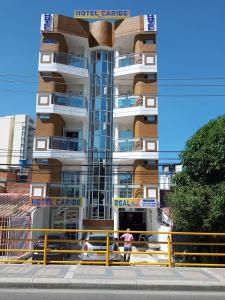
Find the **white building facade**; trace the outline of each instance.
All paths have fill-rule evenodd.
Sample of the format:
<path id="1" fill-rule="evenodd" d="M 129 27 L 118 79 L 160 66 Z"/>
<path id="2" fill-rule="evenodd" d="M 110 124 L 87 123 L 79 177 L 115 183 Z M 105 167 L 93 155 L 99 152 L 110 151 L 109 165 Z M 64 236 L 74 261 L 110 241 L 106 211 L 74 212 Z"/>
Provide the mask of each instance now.
<path id="1" fill-rule="evenodd" d="M 20 115 L 8 116 L 0 117 L 0 162 L 1 168 L 5 169 L 12 168 L 18 168 L 22 161 L 25 164 L 32 164 L 32 153 L 34 134 L 35 128 L 34 121 L 29 115 Z"/>

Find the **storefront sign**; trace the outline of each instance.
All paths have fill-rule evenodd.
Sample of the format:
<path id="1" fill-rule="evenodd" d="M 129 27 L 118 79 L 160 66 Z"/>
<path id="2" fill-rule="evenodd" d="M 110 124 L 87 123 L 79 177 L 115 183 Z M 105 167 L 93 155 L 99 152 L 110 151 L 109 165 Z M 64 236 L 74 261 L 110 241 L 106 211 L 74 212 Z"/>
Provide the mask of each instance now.
<path id="1" fill-rule="evenodd" d="M 74 13 L 74 18 L 85 19 L 122 19 L 126 18 L 130 16 L 130 11 L 128 10 L 75 10 Z"/>
<path id="2" fill-rule="evenodd" d="M 52 14 L 42 14 L 41 17 L 41 31 L 53 31 L 53 21 L 54 15 Z"/>
<path id="3" fill-rule="evenodd" d="M 154 31 L 158 30 L 155 28 L 157 28 L 156 19 L 156 15 L 144 15 L 144 31 Z"/>
<path id="4" fill-rule="evenodd" d="M 115 208 L 152 208 L 157 207 L 157 201 L 156 199 L 152 199 L 134 198 L 113 198 L 112 201 L 112 206 Z"/>
<path id="5" fill-rule="evenodd" d="M 141 199 L 140 204 L 141 207 L 144 208 L 153 208 L 157 207 L 157 200 L 155 199 Z"/>
<path id="6" fill-rule="evenodd" d="M 78 198 L 60 197 L 32 197 L 34 198 L 30 198 L 30 203 L 32 206 L 41 207 L 81 207 L 82 205 L 82 198 Z"/>

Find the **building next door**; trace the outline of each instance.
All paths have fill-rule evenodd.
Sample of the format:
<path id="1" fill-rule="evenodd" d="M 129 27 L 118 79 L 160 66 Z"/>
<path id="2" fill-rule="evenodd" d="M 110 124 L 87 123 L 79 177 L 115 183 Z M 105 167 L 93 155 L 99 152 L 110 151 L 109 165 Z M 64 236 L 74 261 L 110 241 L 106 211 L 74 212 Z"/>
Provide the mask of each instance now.
<path id="1" fill-rule="evenodd" d="M 79 208 L 73 207 L 59 207 L 57 208 L 53 208 L 52 219 L 52 228 L 55 229 L 78 229 L 79 215 Z M 68 238 L 69 239 L 77 239 L 77 233 L 65 233 L 65 234 Z"/>

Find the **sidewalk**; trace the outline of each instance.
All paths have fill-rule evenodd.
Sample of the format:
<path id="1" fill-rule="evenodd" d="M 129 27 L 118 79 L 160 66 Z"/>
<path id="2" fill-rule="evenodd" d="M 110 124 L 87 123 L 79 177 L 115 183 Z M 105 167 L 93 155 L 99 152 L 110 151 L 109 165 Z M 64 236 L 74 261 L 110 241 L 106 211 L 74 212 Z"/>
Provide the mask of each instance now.
<path id="1" fill-rule="evenodd" d="M 135 290 L 139 289 L 146 290 L 164 290 L 221 291 L 225 291 L 225 269 L 219 268 L 172 268 L 141 266 L 112 266 L 112 267 L 84 265 L 46 265 L 48 266 L 38 265 L 19 264 L 5 265 L 1 264 L 0 267 L 0 288 L 48 288 L 52 289 L 59 288 L 82 289 L 92 288 L 93 289 L 124 289 Z"/>

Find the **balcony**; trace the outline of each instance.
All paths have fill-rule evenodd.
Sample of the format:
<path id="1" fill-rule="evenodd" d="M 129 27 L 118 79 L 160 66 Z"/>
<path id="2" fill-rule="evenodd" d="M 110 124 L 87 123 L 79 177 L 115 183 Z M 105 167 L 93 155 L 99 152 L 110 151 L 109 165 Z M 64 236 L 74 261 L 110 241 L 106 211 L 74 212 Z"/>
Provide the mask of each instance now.
<path id="1" fill-rule="evenodd" d="M 130 183 L 126 184 L 114 184 L 113 188 L 113 192 L 115 197 L 124 198 L 152 198 L 157 199 L 158 197 L 158 188 L 154 186 L 150 186 L 145 185 L 145 186 L 139 184 L 135 184 Z"/>
<path id="2" fill-rule="evenodd" d="M 67 182 L 53 183 L 44 183 L 44 185 L 41 181 L 40 183 L 32 183 L 30 193 L 31 191 L 31 197 L 39 197 L 42 199 L 48 197 L 54 198 L 55 197 L 62 197 L 66 199 L 72 199 L 85 198 L 86 189 L 86 185 L 84 184 L 79 184 L 72 183 L 68 184 Z M 39 196 L 36 195 L 38 194 Z"/>
<path id="3" fill-rule="evenodd" d="M 157 97 L 155 96 L 148 95 L 142 96 L 133 95 L 129 96 L 119 96 L 115 99 L 114 110 L 114 118 L 121 118 L 130 116 L 145 115 L 158 115 L 158 104 Z"/>
<path id="4" fill-rule="evenodd" d="M 116 161 L 117 162 L 121 160 L 121 161 L 128 160 L 136 160 L 140 159 L 149 160 L 158 160 L 158 143 L 157 139 L 145 138 L 135 138 L 137 139 L 131 138 L 125 138 L 123 139 L 119 139 L 115 140 L 115 145 L 114 150 L 113 157 Z"/>
<path id="5" fill-rule="evenodd" d="M 74 161 L 79 162 L 83 162 L 86 158 L 86 141 L 83 139 L 78 139 L 63 137 L 52 136 L 50 137 L 35 137 L 34 144 L 33 158 L 42 159 L 49 159 L 47 158 L 57 159 L 63 162 L 61 163 Z"/>
<path id="6" fill-rule="evenodd" d="M 157 55 L 154 53 L 148 52 L 150 53 L 144 52 L 143 53 L 131 54 L 124 55 L 116 57 L 115 58 L 115 65 L 114 74 L 117 78 L 119 76 L 130 75 L 134 75 L 138 73 L 156 73 L 157 71 Z"/>
<path id="7" fill-rule="evenodd" d="M 62 115 L 65 120 L 68 118 L 72 118 L 75 116 L 78 118 L 82 119 L 87 117 L 87 99 L 83 96 L 72 95 L 68 94 L 54 93 L 50 94 L 46 93 L 40 93 L 37 95 L 36 106 L 36 112 L 39 113 L 54 113 Z"/>
<path id="8" fill-rule="evenodd" d="M 81 197 L 85 198 L 86 188 L 85 184 L 80 184 L 78 185 L 74 183 L 74 184 L 71 183 L 69 184 L 65 182 L 60 182 L 62 183 L 49 183 L 48 185 L 47 194 L 53 196 L 60 197 L 73 198 L 77 198 Z"/>
<path id="9" fill-rule="evenodd" d="M 82 78 L 87 78 L 88 76 L 88 71 L 87 58 L 78 56 L 71 54 L 59 52 L 40 52 L 39 59 L 39 72 L 56 72 L 61 74 L 65 76 L 70 76 Z"/>
<path id="10" fill-rule="evenodd" d="M 145 185 L 145 186 L 138 184 L 115 184 L 113 188 L 113 192 L 114 196 L 113 199 L 113 205 L 114 207 L 127 208 L 156 208 L 158 205 L 158 187 L 157 187 L 153 185 Z"/>

